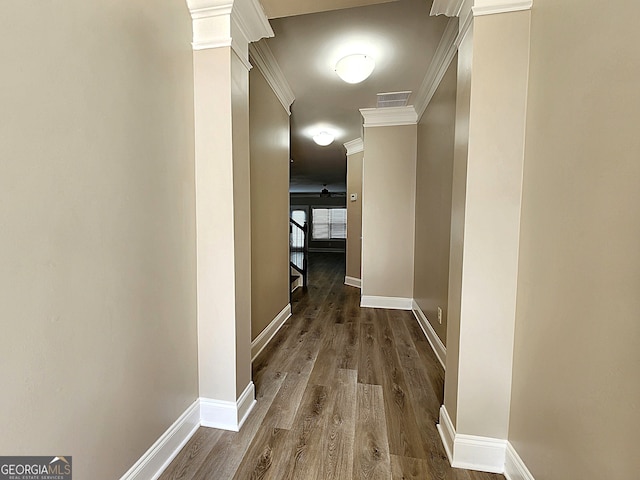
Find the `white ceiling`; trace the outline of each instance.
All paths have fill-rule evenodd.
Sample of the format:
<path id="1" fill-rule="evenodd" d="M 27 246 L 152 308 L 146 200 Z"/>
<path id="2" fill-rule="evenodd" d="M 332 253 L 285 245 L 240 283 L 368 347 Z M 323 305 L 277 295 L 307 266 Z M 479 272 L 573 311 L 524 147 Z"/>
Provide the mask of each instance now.
<path id="1" fill-rule="evenodd" d="M 296 97 L 292 106 L 291 129 L 291 192 L 319 192 L 326 183 L 330 191 L 346 191 L 346 161 L 344 143 L 361 136 L 362 126 L 361 108 L 376 107 L 376 93 L 412 90 L 410 105 L 423 79 L 447 23 L 447 17 L 429 17 L 431 0 L 401 0 L 385 3 L 274 19 L 270 21 L 275 33 L 275 38 L 263 40 L 272 50 Z M 373 56 L 377 66 L 370 78 L 359 84 L 352 85 L 341 81 L 334 71 L 336 61 L 350 53 L 363 53 Z M 319 130 L 327 130 L 335 134 L 335 142 L 327 147 L 317 146 L 310 137 Z M 325 5 L 362 3 L 367 0 L 333 0 Z M 274 11 L 276 3 L 291 4 L 290 0 L 262 0 Z"/>

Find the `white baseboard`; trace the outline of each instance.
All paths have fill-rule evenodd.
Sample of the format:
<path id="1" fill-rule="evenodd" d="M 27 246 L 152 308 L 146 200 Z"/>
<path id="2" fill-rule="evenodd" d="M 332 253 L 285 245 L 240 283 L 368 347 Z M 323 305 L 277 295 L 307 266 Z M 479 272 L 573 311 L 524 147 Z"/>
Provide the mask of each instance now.
<path id="1" fill-rule="evenodd" d="M 251 411 L 256 404 L 254 383 L 250 382 L 236 402 L 231 402 L 200 398 L 196 400 L 142 456 L 119 480 L 156 480 L 163 472 L 201 425 L 202 426 L 234 431 L 239 431 Z"/>
<path id="2" fill-rule="evenodd" d="M 233 431 L 239 431 L 246 418 L 256 403 L 255 396 L 255 388 L 253 382 L 250 382 L 236 402 L 216 400 L 214 399 L 200 398 L 200 423 L 202 426 Z"/>
<path id="3" fill-rule="evenodd" d="M 428 319 L 415 300 L 412 301 L 412 309 L 414 314 L 434 352 L 444 369 L 446 370 L 446 348 L 436 333 Z"/>
<path id="4" fill-rule="evenodd" d="M 120 480 L 156 480 L 194 434 L 200 425 L 200 417 L 199 400 L 196 400 L 162 435 L 122 477 Z"/>
<path id="5" fill-rule="evenodd" d="M 344 280 L 345 285 L 361 288 L 361 279 L 353 277 L 347 276 L 345 276 L 345 282 Z"/>
<path id="6" fill-rule="evenodd" d="M 291 304 L 287 304 L 282 310 L 256 338 L 251 344 L 251 347 L 252 363 L 264 349 L 272 339 L 286 321 L 287 319 L 291 317 Z"/>
<path id="7" fill-rule="evenodd" d="M 392 309 L 407 310 L 411 310 L 413 301 L 411 298 L 395 297 L 374 296 L 364 295 L 361 298 L 360 307 Z"/>
<path id="8" fill-rule="evenodd" d="M 440 408 L 440 422 L 436 425 L 445 449 L 450 464 L 453 464 L 453 455 L 455 435 L 455 430 L 445 406 L 443 404 Z"/>
<path id="9" fill-rule="evenodd" d="M 440 422 L 437 426 L 450 462 L 453 467 L 495 473 L 504 473 L 508 440 L 456 433 L 445 406 L 441 406 L 440 413 Z"/>
<path id="10" fill-rule="evenodd" d="M 507 441 L 488 437 L 477 436 L 460 434 L 456 434 L 454 444 L 453 467 L 495 473 L 503 473 L 505 469 L 505 464 Z"/>
<path id="11" fill-rule="evenodd" d="M 507 480 L 535 480 L 535 479 L 511 443 L 509 442 L 507 446 L 505 468 L 504 474 Z"/>

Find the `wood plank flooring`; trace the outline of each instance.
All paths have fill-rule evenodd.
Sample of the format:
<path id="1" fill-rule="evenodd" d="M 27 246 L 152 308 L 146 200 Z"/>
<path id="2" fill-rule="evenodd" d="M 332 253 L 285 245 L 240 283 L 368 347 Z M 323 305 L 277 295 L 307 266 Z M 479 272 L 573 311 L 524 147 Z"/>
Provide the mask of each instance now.
<path id="1" fill-rule="evenodd" d="M 234 433 L 201 427 L 158 480 L 246 480 L 253 479 L 294 480 L 402 480 L 504 480 L 504 476 L 450 468 L 436 426 L 443 396 L 444 372 L 411 312 L 359 308 L 360 289 L 344 285 L 344 254 L 312 254 L 310 261 L 309 285 L 305 291 L 298 289 L 292 299 L 293 314 L 252 366 L 258 402 L 240 432 Z"/>

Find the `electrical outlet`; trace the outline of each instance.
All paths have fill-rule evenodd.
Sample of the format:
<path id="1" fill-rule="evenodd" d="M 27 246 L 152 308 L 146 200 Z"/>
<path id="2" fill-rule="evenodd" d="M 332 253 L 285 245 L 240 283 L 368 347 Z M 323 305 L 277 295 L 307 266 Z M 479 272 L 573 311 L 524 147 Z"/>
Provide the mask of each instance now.
<path id="1" fill-rule="evenodd" d="M 439 307 L 437 309 L 438 316 L 438 320 L 439 324 L 442 324 L 442 309 L 443 308 Z"/>

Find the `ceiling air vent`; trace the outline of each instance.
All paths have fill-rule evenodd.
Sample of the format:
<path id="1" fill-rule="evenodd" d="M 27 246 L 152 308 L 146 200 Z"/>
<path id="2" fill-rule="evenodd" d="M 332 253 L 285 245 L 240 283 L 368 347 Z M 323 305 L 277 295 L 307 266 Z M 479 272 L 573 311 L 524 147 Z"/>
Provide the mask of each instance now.
<path id="1" fill-rule="evenodd" d="M 407 106 L 408 99 L 412 92 L 410 91 L 404 91 L 400 92 L 377 93 L 377 108 L 394 107 L 402 107 Z"/>

